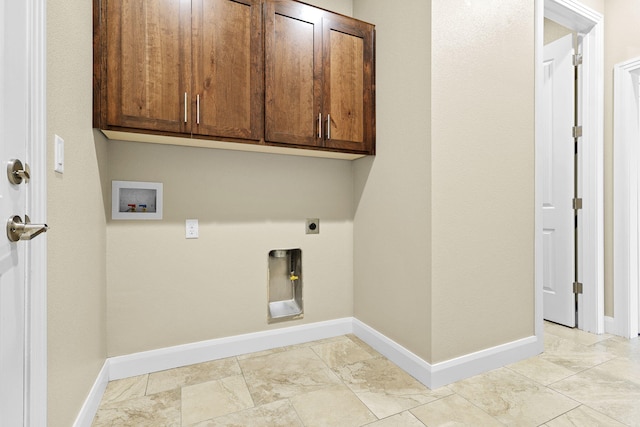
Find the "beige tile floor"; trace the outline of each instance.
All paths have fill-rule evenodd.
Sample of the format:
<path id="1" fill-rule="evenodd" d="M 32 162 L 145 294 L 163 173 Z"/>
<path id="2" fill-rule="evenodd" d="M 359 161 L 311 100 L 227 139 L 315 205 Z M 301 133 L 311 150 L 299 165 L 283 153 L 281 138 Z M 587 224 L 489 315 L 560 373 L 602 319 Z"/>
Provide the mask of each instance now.
<path id="1" fill-rule="evenodd" d="M 545 327 L 545 352 L 539 356 L 434 390 L 428 389 L 357 338 L 350 335 L 194 365 L 110 382 L 92 426 L 173 426 L 178 427 L 203 426 L 370 426 L 374 427 L 475 426 L 640 426 L 640 342 L 607 335 L 598 336 L 548 323 Z"/>

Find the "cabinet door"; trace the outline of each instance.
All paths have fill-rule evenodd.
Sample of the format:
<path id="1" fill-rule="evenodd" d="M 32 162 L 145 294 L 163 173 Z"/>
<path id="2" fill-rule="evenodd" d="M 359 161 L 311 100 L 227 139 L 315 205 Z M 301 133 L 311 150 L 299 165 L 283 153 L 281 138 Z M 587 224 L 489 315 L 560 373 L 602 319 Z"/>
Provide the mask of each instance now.
<path id="1" fill-rule="evenodd" d="M 192 21 L 194 89 L 192 94 L 193 118 L 192 130 L 194 134 L 218 137 L 224 139 L 225 137 L 258 140 L 263 136 L 263 56 L 261 32 L 261 9 L 260 0 L 193 0 L 193 17 Z"/>
<path id="2" fill-rule="evenodd" d="M 322 142 L 320 112 L 322 92 L 321 88 L 322 10 L 295 2 L 267 1 L 265 16 L 265 141 L 270 142 L 283 143 L 304 146 L 320 146 Z"/>
<path id="3" fill-rule="evenodd" d="M 375 145 L 375 99 L 374 76 L 374 33 L 372 25 L 336 15 L 328 15 L 323 21 L 324 100 L 323 107 L 326 134 L 325 147 L 335 149 L 364 152 L 374 155 Z"/>
<path id="4" fill-rule="evenodd" d="M 191 5 L 181 0 L 120 0 L 107 2 L 106 20 L 107 24 L 107 62 L 106 66 L 107 92 L 106 106 L 107 112 L 107 126 L 171 132 L 185 132 L 185 94 L 190 91 L 191 84 L 190 77 L 190 27 Z"/>

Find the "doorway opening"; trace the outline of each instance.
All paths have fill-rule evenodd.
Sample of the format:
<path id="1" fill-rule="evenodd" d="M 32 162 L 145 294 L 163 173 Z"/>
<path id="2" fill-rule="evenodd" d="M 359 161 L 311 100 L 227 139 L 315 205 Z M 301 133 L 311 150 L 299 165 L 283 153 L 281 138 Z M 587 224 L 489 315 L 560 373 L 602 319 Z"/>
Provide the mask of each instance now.
<path id="1" fill-rule="evenodd" d="M 544 74 L 543 53 L 544 17 L 549 19 L 577 33 L 580 37 L 583 57 L 581 69 L 582 81 L 578 89 L 580 93 L 578 107 L 582 125 L 581 154 L 578 160 L 577 186 L 582 199 L 582 208 L 578 217 L 578 227 L 582 230 L 577 249 L 576 263 L 583 290 L 577 297 L 578 314 L 577 321 L 579 329 L 594 333 L 604 333 L 604 285 L 603 166 L 603 117 L 604 113 L 603 92 L 603 17 L 598 13 L 572 0 L 537 0 L 536 5 L 536 152 L 535 190 L 536 208 L 535 252 L 536 294 L 536 336 L 543 337 L 543 304 L 544 244 L 542 203 L 543 199 L 542 179 L 544 175 L 542 168 L 544 156 L 544 130 L 542 126 L 545 112 L 543 106 L 543 78 Z M 573 282 L 566 285 L 572 287 Z"/>
<path id="2" fill-rule="evenodd" d="M 581 231 L 578 227 L 580 218 L 577 202 L 579 195 L 577 173 L 580 163 L 579 137 L 575 131 L 580 121 L 577 107 L 579 67 L 577 63 L 577 34 L 545 18 L 545 43 L 543 53 L 543 83 L 541 104 L 545 113 L 539 126 L 544 132 L 542 175 L 540 184 L 542 188 L 543 236 L 543 319 L 569 327 L 578 325 L 576 289 L 570 285 L 579 281 L 581 273 L 577 264 Z"/>

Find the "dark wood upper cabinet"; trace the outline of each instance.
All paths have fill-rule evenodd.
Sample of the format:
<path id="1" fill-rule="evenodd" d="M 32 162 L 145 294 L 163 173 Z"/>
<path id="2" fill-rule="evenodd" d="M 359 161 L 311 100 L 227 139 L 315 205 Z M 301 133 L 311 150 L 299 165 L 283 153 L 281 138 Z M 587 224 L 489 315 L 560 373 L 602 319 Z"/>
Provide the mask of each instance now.
<path id="1" fill-rule="evenodd" d="M 194 85 L 192 99 L 194 103 L 192 110 L 192 132 L 197 135 L 258 140 L 262 138 L 263 118 L 263 73 L 262 26 L 261 5 L 259 0 L 192 0 L 192 56 Z"/>
<path id="2" fill-rule="evenodd" d="M 360 154 L 375 154 L 374 26 L 370 24 L 291 0 L 94 0 L 94 126 L 121 139 L 131 133 L 138 134 L 133 140 L 145 140 L 144 134 L 184 138 L 169 141 L 189 145 L 215 145 L 215 141 L 240 142 L 266 147 L 277 146 Z"/>
<path id="3" fill-rule="evenodd" d="M 374 29 L 373 25 L 290 0 L 267 0 L 265 4 L 265 139 L 267 143 L 282 143 L 316 147 L 335 150 L 373 154 L 375 149 Z"/>
<path id="4" fill-rule="evenodd" d="M 128 129 L 257 141 L 262 138 L 263 120 L 263 61 L 260 0 L 101 0 L 97 0 L 101 7 L 100 24 L 104 31 L 97 37 L 105 44 L 97 46 L 106 54 L 106 60 L 102 63 L 99 85 L 107 87 L 100 94 L 100 114 L 94 114 L 94 126 L 104 129 Z"/>
<path id="5" fill-rule="evenodd" d="M 190 90 L 191 82 L 190 28 L 191 8 L 185 6 L 185 2 L 178 0 L 142 0 L 138 1 L 111 1 L 103 3 L 106 29 L 104 36 L 106 57 L 101 84 L 107 84 L 102 94 L 101 126 L 145 129 L 172 132 L 185 132 L 184 111 L 181 94 Z"/>
<path id="6" fill-rule="evenodd" d="M 365 152 L 373 154 L 375 147 L 375 99 L 374 76 L 374 31 L 372 25 L 346 18 L 342 16 L 334 15 L 323 18 L 323 66 L 324 76 L 323 111 L 326 116 L 326 128 L 325 147 L 334 149 Z"/>
<path id="7" fill-rule="evenodd" d="M 321 127 L 322 71 L 322 12 L 313 7 L 291 1 L 267 1 L 265 7 L 265 140 L 269 142 L 284 143 L 297 145 L 322 147 L 322 141 L 319 135 Z"/>

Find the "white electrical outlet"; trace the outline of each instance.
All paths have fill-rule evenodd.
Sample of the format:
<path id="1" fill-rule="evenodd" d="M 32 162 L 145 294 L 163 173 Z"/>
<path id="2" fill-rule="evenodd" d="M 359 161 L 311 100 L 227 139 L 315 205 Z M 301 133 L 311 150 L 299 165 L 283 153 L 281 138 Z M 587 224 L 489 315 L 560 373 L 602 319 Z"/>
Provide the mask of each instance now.
<path id="1" fill-rule="evenodd" d="M 197 239 L 199 236 L 199 232 L 198 219 L 187 219 L 186 222 L 186 238 L 189 239 Z"/>

